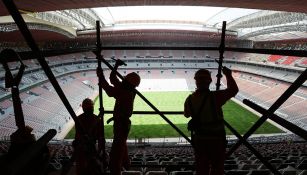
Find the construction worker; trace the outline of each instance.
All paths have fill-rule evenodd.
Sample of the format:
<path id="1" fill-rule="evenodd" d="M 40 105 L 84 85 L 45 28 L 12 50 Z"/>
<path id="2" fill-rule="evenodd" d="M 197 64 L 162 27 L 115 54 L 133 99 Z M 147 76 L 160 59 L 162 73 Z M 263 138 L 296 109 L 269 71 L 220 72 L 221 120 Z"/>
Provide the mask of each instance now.
<path id="1" fill-rule="evenodd" d="M 238 87 L 234 79 L 233 79 L 231 70 L 224 66 L 222 70 L 227 80 L 227 89 L 216 91 L 210 91 L 209 87 L 212 80 L 210 72 L 205 69 L 201 69 L 196 72 L 194 77 L 197 87 L 195 92 L 187 97 L 184 106 L 184 117 L 193 117 L 188 124 L 188 128 L 191 132 L 192 141 L 195 155 L 196 169 L 196 175 L 224 175 L 224 165 L 226 145 L 226 137 L 223 119 L 222 107 L 228 100 L 236 95 L 238 91 Z"/>
<path id="2" fill-rule="evenodd" d="M 109 122 L 112 120 L 114 121 L 113 128 L 113 132 L 114 136 L 111 150 L 110 155 L 110 161 L 109 165 L 111 174 L 114 175 L 120 175 L 122 167 L 128 168 L 130 165 L 130 161 L 128 156 L 127 145 L 126 143 L 130 129 L 131 123 L 130 118 L 132 114 L 133 110 L 133 106 L 135 95 L 134 89 L 140 84 L 140 79 L 139 75 L 134 72 L 129 73 L 121 82 L 116 75 L 116 71 L 119 66 L 124 64 L 124 62 L 120 60 L 116 60 L 115 66 L 110 75 L 110 81 L 113 86 L 108 83 L 105 78 L 102 70 L 97 69 L 97 74 L 99 78 L 100 86 L 104 89 L 109 97 L 113 97 L 116 99 L 113 116 L 113 117 L 107 121 Z"/>

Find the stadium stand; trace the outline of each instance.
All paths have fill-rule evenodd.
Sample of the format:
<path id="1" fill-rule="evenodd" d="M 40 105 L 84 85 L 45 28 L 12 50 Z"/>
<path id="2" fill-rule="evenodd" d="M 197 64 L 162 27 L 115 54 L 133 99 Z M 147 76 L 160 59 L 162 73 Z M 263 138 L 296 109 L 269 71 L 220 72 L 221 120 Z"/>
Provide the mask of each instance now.
<path id="1" fill-rule="evenodd" d="M 252 65 L 246 66 L 240 66 L 237 64 L 229 64 L 229 66 L 241 71 L 241 73 L 234 73 L 240 89 L 240 94 L 236 97 L 240 100 L 248 98 L 267 107 L 290 85 L 286 83 L 275 79 L 266 78 L 266 75 L 277 78 L 282 77 L 292 82 L 293 82 L 297 75 L 291 72 L 276 70 L 273 71 L 268 69 L 262 68 L 259 71 L 258 67 Z M 143 78 L 163 78 L 167 77 L 178 78 L 185 78 L 189 89 L 193 90 L 195 87 L 191 86 L 194 80 L 192 78 L 195 70 L 191 69 L 181 70 L 176 68 L 183 64 L 181 63 L 173 63 L 173 66 L 164 63 L 162 64 L 150 63 L 149 69 L 155 68 L 152 70 L 144 71 L 131 69 L 139 66 L 132 63 L 127 71 L 121 71 L 121 73 L 126 74 L 132 71 L 137 71 Z M 82 82 L 87 79 L 91 82 L 91 87 L 95 87 L 97 81 L 94 74 L 90 73 L 92 77 L 84 78 L 85 73 L 83 74 L 75 74 L 64 79 L 60 82 L 64 85 L 70 84 L 75 91 L 70 90 L 69 86 L 63 86 L 64 92 L 66 92 L 71 99 L 71 103 L 75 105 L 80 98 L 78 96 L 70 97 L 78 91 L 84 91 L 83 86 L 75 85 L 75 83 L 68 83 L 74 78 Z M 292 121 L 300 121 L 300 117 L 297 118 L 293 116 L 293 112 L 287 106 L 292 106 L 296 110 L 294 102 L 298 103 L 297 107 L 304 106 L 306 99 L 306 90 L 302 90 L 299 96 L 293 96 L 285 103 L 279 111 L 291 121 L 291 118 L 296 118 Z M 56 68 L 59 70 L 54 72 L 57 74 L 62 74 L 81 70 L 94 69 L 96 64 L 86 63 L 81 63 L 78 65 L 71 65 L 59 66 Z M 34 87 L 28 92 L 33 95 L 44 97 L 44 99 L 51 99 L 55 101 L 59 104 L 61 104 L 56 96 L 56 94 L 46 91 L 47 84 Z M 30 74 L 32 78 L 28 78 L 29 76 L 25 75 L 23 79 L 24 85 L 22 86 L 27 87 L 47 78 L 40 72 L 36 72 L 35 74 Z M 1 103 L 1 109 L 5 109 L 12 105 L 11 100 L 6 100 Z M 55 65 L 57 64 L 58 57 L 49 57 L 49 62 Z M 183 63 L 185 68 L 194 67 L 193 63 Z M 89 53 L 82 54 L 76 54 L 79 58 L 83 55 L 93 56 Z M 304 116 L 303 113 L 297 112 L 294 116 Z M 193 56 L 195 52 L 190 52 L 189 56 Z M 63 57 L 70 58 L 74 56 L 69 55 Z M 182 52 L 172 51 L 172 53 L 184 53 Z M 64 59 L 67 61 L 76 61 L 69 59 Z M 210 64 L 205 64 L 203 65 L 210 67 Z M 143 63 L 138 64 L 143 67 Z M 156 69 L 166 67 L 166 69 Z M 213 74 L 217 74 L 213 70 Z M 213 83 L 217 80 L 213 79 Z M 210 88 L 214 89 L 214 85 Z M 303 100 L 301 102 L 295 100 Z M 304 123 L 299 124 L 304 126 Z M 160 50 L 158 53 L 162 53 Z M 254 73 L 252 74 L 246 72 L 248 72 Z"/>
<path id="2" fill-rule="evenodd" d="M 162 146 L 158 143 L 153 143 L 149 146 L 142 146 L 137 144 L 129 144 L 129 156 L 132 163 L 131 169 L 123 172 L 123 174 L 159 175 L 174 174 L 187 174 L 187 172 L 193 174 L 194 168 L 194 156 L 192 146 L 180 146 L 170 143 L 168 145 Z M 263 140 L 262 142 L 254 143 L 251 141 L 254 147 L 260 151 L 282 174 L 300 174 L 304 175 L 306 171 L 306 161 L 307 155 L 305 143 L 282 141 L 282 140 L 272 143 L 268 143 Z M 234 154 L 225 161 L 225 175 L 252 174 L 270 174 L 267 168 L 261 164 L 257 158 L 245 147 L 241 146 Z M 53 142 L 48 145 L 51 157 L 50 164 L 50 172 L 60 172 L 63 165 L 68 161 L 72 154 L 73 149 L 70 142 Z M 9 142 L 0 142 L 0 154 L 6 153 L 9 146 Z M 107 149 L 110 149 L 110 145 L 107 145 Z M 131 170 L 133 169 L 139 169 L 137 170 Z"/>
<path id="3" fill-rule="evenodd" d="M 293 63 L 297 60 L 299 59 L 299 57 L 289 56 L 290 57 L 286 57 L 288 58 L 280 64 L 282 64 L 289 65 Z"/>
<path id="4" fill-rule="evenodd" d="M 50 83 L 46 83 L 39 86 L 33 88 L 28 91 L 28 93 L 22 93 L 21 95 L 23 110 L 25 116 L 25 120 L 26 124 L 32 127 L 34 132 L 37 137 L 39 137 L 49 129 L 56 129 L 60 133 L 67 123 L 71 122 L 72 120 L 70 116 L 52 87 L 51 88 Z M 80 103 L 80 99 L 83 99 L 87 97 L 92 97 L 94 93 L 95 95 L 97 90 L 91 86 L 82 82 L 86 79 L 86 74 L 78 75 L 81 73 L 76 73 L 60 79 L 60 83 L 69 100 L 75 111 L 78 111 Z M 0 138 L 6 138 L 16 129 L 14 117 L 12 107 L 12 102 L 8 99 L 1 102 L 1 109 L 7 111 L 5 116 L 0 119 L 0 123 L 1 127 L 6 128 L 1 133 Z M 81 79 L 73 78 L 71 77 L 77 77 Z M 92 83 L 97 83 L 97 80 Z M 6 129 L 10 127 L 10 130 Z"/>
<path id="5" fill-rule="evenodd" d="M 191 147 L 159 148 L 147 148 L 141 149 L 132 146 L 133 152 L 129 149 L 131 161 L 135 161 L 135 171 L 130 170 L 122 173 L 125 174 L 186 174 L 193 171 L 193 165 L 194 161 Z M 60 132 L 59 127 L 63 127 L 69 118 L 69 116 L 61 104 L 61 103 L 49 82 L 29 90 L 37 95 L 24 95 L 23 98 L 28 104 L 22 104 L 25 108 L 26 123 L 34 128 L 35 134 L 39 135 L 51 128 L 56 128 Z M 297 174 L 306 172 L 306 166 L 304 162 L 307 156 L 305 144 L 287 143 L 279 143 L 266 146 L 262 144 L 257 147 L 265 155 L 271 158 L 270 162 L 278 168 L 281 172 L 286 173 L 294 172 Z M 277 97 L 288 85 L 284 82 L 264 77 L 258 75 L 241 72 L 235 72 L 234 75 L 241 91 L 238 96 L 242 96 L 250 98 L 264 104 Z M 270 172 L 247 150 L 241 147 L 234 155 L 225 162 L 225 166 L 226 174 L 267 174 Z M 93 85 L 97 83 L 94 71 L 87 73 L 77 73 L 66 76 L 60 82 L 75 110 L 78 108 L 78 98 L 74 98 L 82 92 L 87 92 L 85 96 L 89 96 L 94 91 L 86 85 L 82 83 L 85 79 L 91 81 Z M 53 157 L 50 162 L 50 167 L 51 171 L 61 171 L 61 168 L 72 154 L 72 148 L 70 143 L 63 144 L 51 144 L 50 146 Z M 288 116 L 297 116 L 306 114 L 306 110 L 299 114 L 300 109 L 306 104 L 306 88 L 301 88 L 295 96 L 289 99 L 280 110 L 284 113 L 297 112 Z M 163 78 L 168 77 L 189 79 L 190 82 L 195 70 L 179 70 L 174 70 L 175 74 L 170 70 L 151 70 L 150 74 L 146 71 L 139 71 L 139 74 L 148 78 Z M 14 116 L 10 114 L 9 116 L 1 120 L 1 130 L 2 136 L 8 136 L 13 132 L 16 127 L 14 123 Z M 306 115 L 293 120 L 304 122 L 307 125 Z M 74 86 L 73 91 L 68 90 L 68 85 Z M 301 105 L 291 110 L 297 103 Z M 154 168 L 156 164 L 162 167 Z M 277 144 L 279 149 L 275 148 Z M 279 151 L 284 153 L 277 153 Z M 213 74 L 217 73 L 213 71 Z M 293 149 L 289 151 L 286 150 Z"/>
<path id="6" fill-rule="evenodd" d="M 271 55 L 270 57 L 269 55 L 268 61 L 271 62 L 276 62 L 282 58 L 284 57 L 280 55 Z"/>

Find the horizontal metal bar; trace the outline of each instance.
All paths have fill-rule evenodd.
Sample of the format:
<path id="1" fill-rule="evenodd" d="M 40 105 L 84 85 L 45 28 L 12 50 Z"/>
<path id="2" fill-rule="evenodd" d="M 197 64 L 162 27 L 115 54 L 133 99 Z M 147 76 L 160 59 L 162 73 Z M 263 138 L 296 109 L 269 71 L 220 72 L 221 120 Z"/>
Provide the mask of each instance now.
<path id="1" fill-rule="evenodd" d="M 247 99 L 244 99 L 243 102 L 245 104 L 263 115 L 268 115 L 270 119 L 287 129 L 297 135 L 307 140 L 307 131 L 301 128 L 286 120 L 280 117 L 275 114 L 268 114 L 268 111 L 262 107 Z"/>
<path id="2" fill-rule="evenodd" d="M 154 111 L 133 111 L 133 114 L 141 114 L 150 115 L 154 114 L 158 115 L 160 114 Z M 183 111 L 159 111 L 163 114 L 167 114 L 178 115 L 183 115 Z M 107 110 L 106 109 L 105 114 L 113 114 L 113 111 Z"/>

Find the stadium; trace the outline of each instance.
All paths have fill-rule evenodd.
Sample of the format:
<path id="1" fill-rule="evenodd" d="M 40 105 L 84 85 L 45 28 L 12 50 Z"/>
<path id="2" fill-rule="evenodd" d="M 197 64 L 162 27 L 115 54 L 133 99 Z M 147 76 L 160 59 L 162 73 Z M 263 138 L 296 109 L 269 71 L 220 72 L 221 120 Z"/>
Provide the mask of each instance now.
<path id="1" fill-rule="evenodd" d="M 197 70 L 204 68 L 210 70 L 212 78 L 210 90 L 224 89 L 228 86 L 225 77 L 220 77 L 221 65 L 232 69 L 232 74 L 239 88 L 238 94 L 223 106 L 227 139 L 227 158 L 224 165 L 225 173 L 231 175 L 283 174 L 307 175 L 307 84 L 306 80 L 307 56 L 307 2 L 265 1 L 197 1 L 177 0 L 154 1 L 120 0 L 112 1 L 62 0 L 60 4 L 50 0 L 42 1 L 34 0 L 30 2 L 3 0 L 0 4 L 0 105 L 0 174 L 23 174 L 28 171 L 26 167 L 39 162 L 38 156 L 47 144 L 49 154 L 46 165 L 38 174 L 76 174 L 76 168 L 73 159 L 73 142 L 75 135 L 75 118 L 82 113 L 81 103 L 83 99 L 88 98 L 95 100 L 95 114 L 100 114 L 100 99 L 102 99 L 103 110 L 105 145 L 106 152 L 110 151 L 113 138 L 113 122 L 106 123 L 112 116 L 115 100 L 99 89 L 96 69 L 100 64 L 107 80 L 115 63 L 114 59 L 120 59 L 127 64 L 118 68 L 118 77 L 123 77 L 132 72 L 136 72 L 141 78 L 141 84 L 136 88 L 137 94 L 134 103 L 134 110 L 131 120 L 132 124 L 128 139 L 128 151 L 131 164 L 131 168 L 121 171 L 122 175 L 166 175 L 195 174 L 195 163 L 193 149 L 190 142 L 191 136 L 187 128 L 188 119 L 183 116 L 184 101 L 196 88 L 194 75 Z M 30 126 L 37 142 L 23 152 L 14 154 L 18 157 L 4 166 L 5 158 L 10 150 L 13 133 L 22 126 Z M 3 54 L 8 49 L 12 49 L 18 54 L 14 55 Z M 103 174 L 111 174 L 107 168 Z"/>

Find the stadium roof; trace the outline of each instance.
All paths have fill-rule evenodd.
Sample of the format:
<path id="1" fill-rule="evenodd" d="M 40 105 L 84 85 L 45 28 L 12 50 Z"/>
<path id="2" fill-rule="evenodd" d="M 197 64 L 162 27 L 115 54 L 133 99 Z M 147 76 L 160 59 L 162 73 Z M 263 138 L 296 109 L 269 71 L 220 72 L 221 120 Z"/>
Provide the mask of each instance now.
<path id="1" fill-rule="evenodd" d="M 257 41 L 276 40 L 307 38 L 307 34 L 306 23 L 307 1 L 299 1 L 273 0 L 269 1 L 263 0 L 256 1 L 252 0 L 215 1 L 211 0 L 205 1 L 197 0 L 193 1 L 185 0 L 142 1 L 136 0 L 108 0 L 100 1 L 78 0 L 61 0 L 61 3 L 50 0 L 33 0 L 31 1 L 15 1 L 16 5 L 24 15 L 23 15 L 33 32 L 44 33 L 48 33 L 48 37 L 44 38 L 44 35 L 39 34 L 39 40 L 43 41 L 47 41 L 54 36 L 60 39 L 59 34 L 62 35 L 62 40 L 67 39 L 76 38 L 80 36 L 86 37 L 90 33 L 94 34 L 95 21 L 100 20 L 103 25 L 102 29 L 106 31 L 165 30 L 173 30 L 196 31 L 217 32 L 221 27 L 221 21 L 227 21 L 227 28 L 239 32 L 238 37 Z M 5 41 L 12 41 L 20 39 L 18 38 L 9 36 L 6 32 L 11 32 L 15 37 L 17 28 L 12 27 L 13 20 L 6 19 L 7 11 L 2 1 L 0 1 L 0 16 L 4 16 L 0 18 L 0 30 L 5 31 Z M 287 22 L 280 31 L 274 29 L 279 27 L 280 23 L 274 24 L 270 23 L 285 19 L 295 19 L 290 26 L 285 26 L 292 22 Z M 257 26 L 265 21 L 267 17 L 274 20 L 268 23 L 269 27 Z M 268 10 L 278 10 L 292 12 L 304 12 L 296 16 L 297 13 L 283 13 L 275 11 L 265 11 Z M 295 28 L 298 23 L 301 25 L 299 29 Z M 248 27 L 244 26 L 247 23 L 252 25 Z M 260 21 L 255 25 L 255 20 Z M 3 22 L 5 18 L 7 22 Z M 163 5 L 158 7 L 157 5 Z"/>
<path id="2" fill-rule="evenodd" d="M 296 12 L 307 13 L 307 1 L 303 0 L 299 1 L 279 0 L 256 0 L 258 1 L 252 0 L 205 0 L 207 1 L 201 0 L 175 0 L 153 0 L 149 1 L 139 0 L 79 0 L 63 0 L 59 1 L 49 0 L 41 0 L 21 1 L 15 1 L 18 8 L 26 11 L 33 12 L 38 12 L 59 10 L 70 9 L 89 8 L 100 7 L 123 6 L 148 6 L 159 5 L 163 6 L 167 5 L 186 6 L 204 6 L 227 7 L 245 8 L 256 9 L 274 10 L 281 11 Z M 0 2 L 0 16 L 8 15 L 9 14 L 1 0 Z"/>
<path id="3" fill-rule="evenodd" d="M 231 21 L 240 17 L 254 13 L 260 11 L 255 9 L 249 9 L 231 8 L 219 7 L 197 6 L 199 7 L 191 6 L 132 6 L 126 7 L 120 6 L 122 7 L 111 7 L 93 8 L 101 18 L 105 26 L 111 26 L 119 28 L 127 28 L 131 29 L 140 28 L 159 28 L 157 29 L 166 28 L 171 28 L 176 25 L 176 29 L 188 28 L 190 24 L 190 30 L 194 26 L 195 30 L 200 29 L 204 26 L 221 27 L 222 20 L 223 21 Z M 151 24 L 151 26 L 147 25 Z"/>

